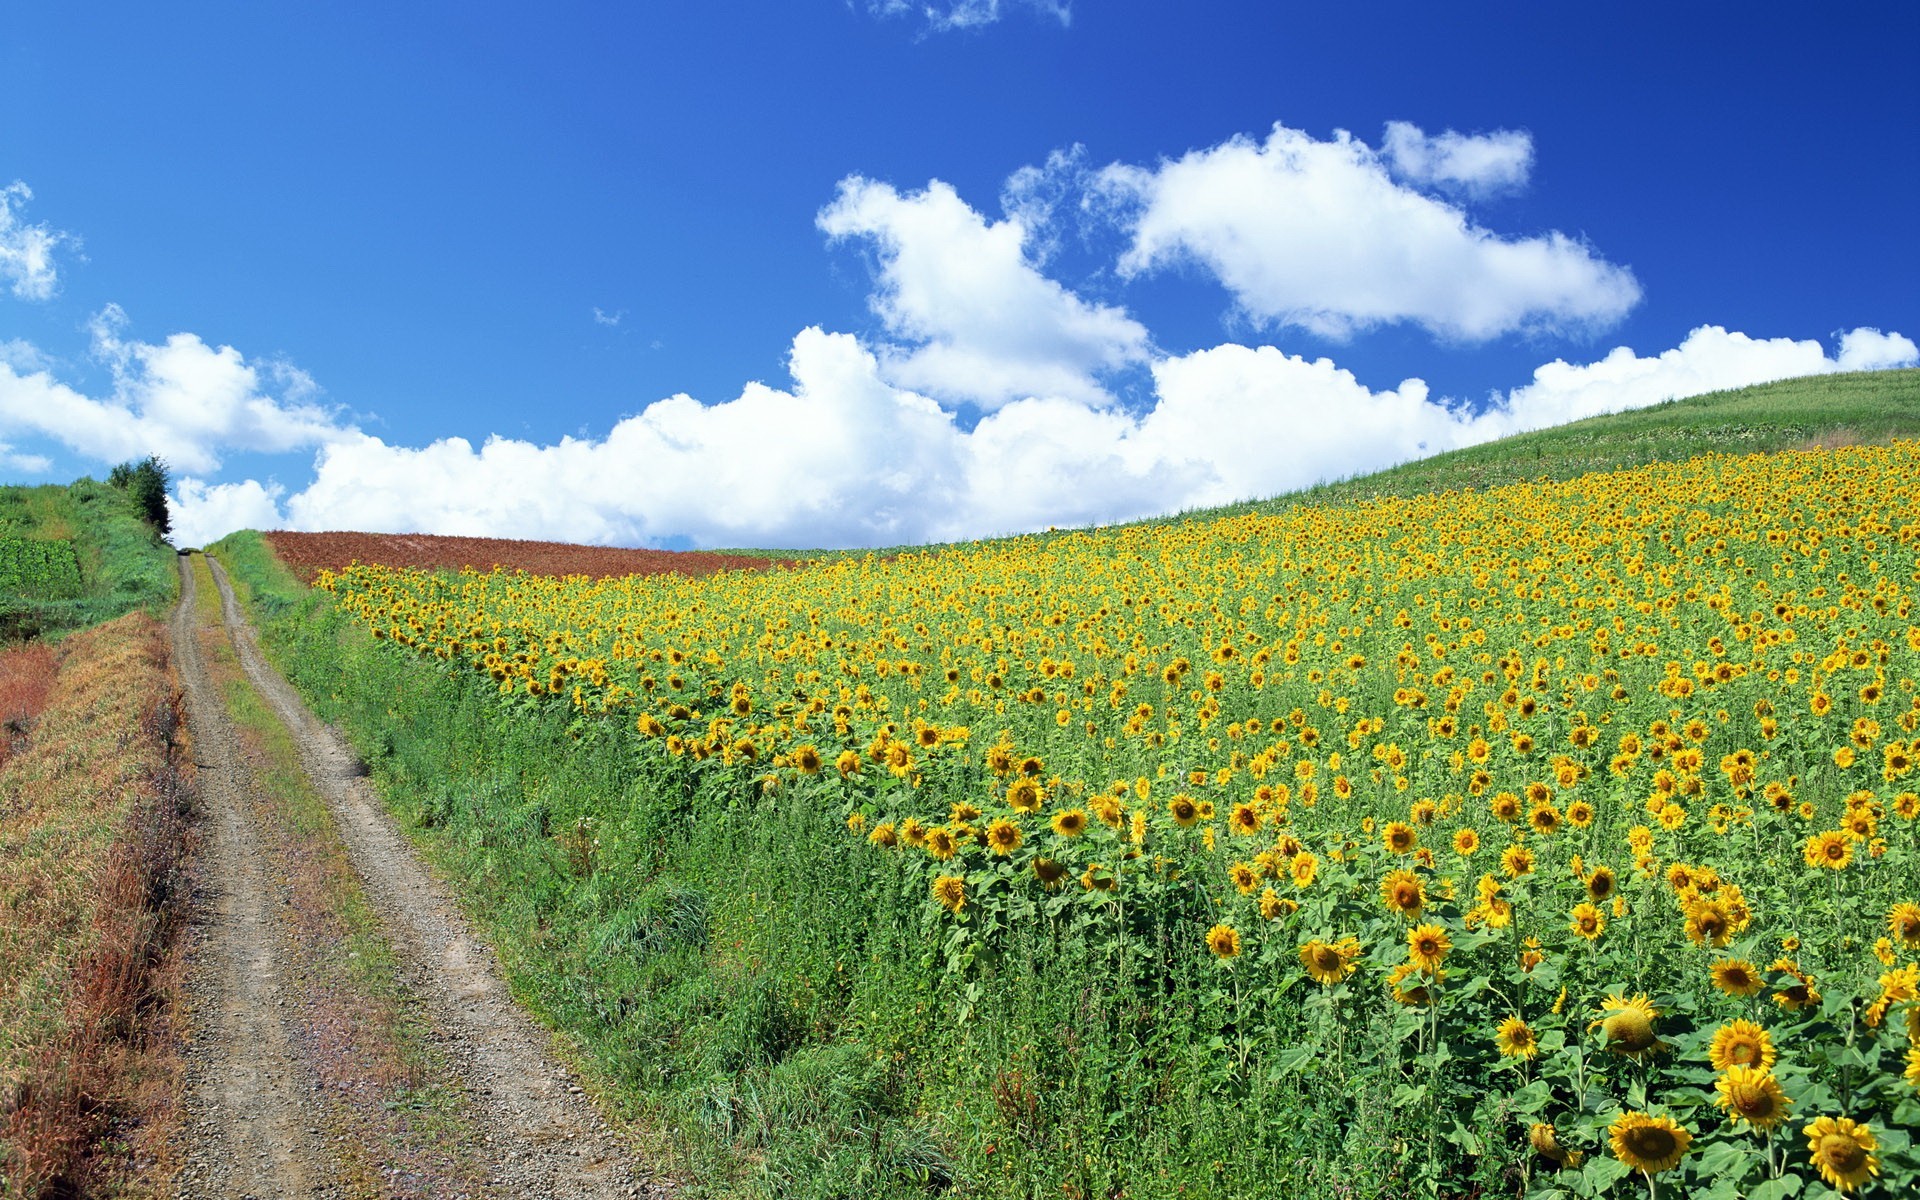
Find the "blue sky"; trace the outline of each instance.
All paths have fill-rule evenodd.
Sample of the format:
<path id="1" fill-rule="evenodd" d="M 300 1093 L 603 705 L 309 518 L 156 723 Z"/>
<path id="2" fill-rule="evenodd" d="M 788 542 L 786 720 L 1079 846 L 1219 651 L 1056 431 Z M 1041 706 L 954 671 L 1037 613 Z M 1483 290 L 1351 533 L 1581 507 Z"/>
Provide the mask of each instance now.
<path id="1" fill-rule="evenodd" d="M 10 5 L 0 30 L 0 478 L 61 481 L 153 450 L 174 465 L 182 539 L 202 542 L 238 526 L 407 529 L 673 546 L 886 544 L 1115 519 L 1282 490 L 1528 427 L 1757 379 L 1913 362 L 1920 279 L 1920 87 L 1904 59 L 1920 38 L 1913 5 L 1616 7 L 1605 14 L 1553 5 L 1329 4 L 839 0 L 571 5 L 300 5 L 256 2 L 188 5 Z"/>

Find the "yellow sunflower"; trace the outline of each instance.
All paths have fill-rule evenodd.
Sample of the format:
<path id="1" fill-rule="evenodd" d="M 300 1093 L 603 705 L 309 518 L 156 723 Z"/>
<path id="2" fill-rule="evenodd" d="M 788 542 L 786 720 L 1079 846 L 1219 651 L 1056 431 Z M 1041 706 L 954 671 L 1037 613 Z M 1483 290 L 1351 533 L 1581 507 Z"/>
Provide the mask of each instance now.
<path id="1" fill-rule="evenodd" d="M 1047 857 L 1036 857 L 1032 863 L 1032 870 L 1041 883 L 1049 890 L 1056 890 L 1070 870 L 1067 866 Z"/>
<path id="2" fill-rule="evenodd" d="M 1776 1078 L 1767 1069 L 1744 1066 L 1732 1066 L 1716 1082 L 1716 1104 L 1725 1109 L 1731 1119 L 1765 1130 L 1772 1129 L 1788 1117 L 1792 1102 L 1783 1092 Z"/>
<path id="3" fill-rule="evenodd" d="M 1410 853 L 1418 846 L 1418 834 L 1412 826 L 1403 822 L 1395 821 L 1387 824 L 1382 832 L 1382 842 L 1395 855 L 1405 855 Z"/>
<path id="4" fill-rule="evenodd" d="M 1596 866 L 1587 877 L 1586 884 L 1589 899 L 1597 904 L 1606 902 L 1613 897 L 1616 886 L 1616 877 L 1612 870 L 1604 866 Z"/>
<path id="5" fill-rule="evenodd" d="M 1531 1060 L 1539 1055 L 1539 1046 L 1532 1030 L 1523 1019 L 1515 1015 L 1503 1020 L 1496 1031 L 1495 1044 L 1500 1054 L 1505 1057 Z"/>
<path id="6" fill-rule="evenodd" d="M 1709 1059 L 1716 1070 L 1725 1071 L 1736 1066 L 1769 1070 L 1777 1059 L 1777 1054 L 1768 1032 L 1758 1024 L 1744 1019 L 1736 1019 L 1722 1026 L 1715 1031 L 1708 1050 Z"/>
<path id="7" fill-rule="evenodd" d="M 1530 1127 L 1528 1138 L 1531 1147 L 1540 1157 L 1563 1168 L 1579 1168 L 1584 1156 L 1580 1151 L 1567 1149 L 1560 1145 L 1553 1127 L 1544 1123 L 1535 1123 Z"/>
<path id="8" fill-rule="evenodd" d="M 1870 1126 L 1844 1117 L 1837 1118 L 1821 1116 L 1803 1128 L 1803 1132 L 1807 1137 L 1810 1160 L 1830 1186 L 1841 1192 L 1851 1191 L 1867 1181 L 1870 1176 L 1879 1174 L 1878 1159 L 1873 1153 L 1878 1144 Z"/>
<path id="9" fill-rule="evenodd" d="M 957 916 L 966 904 L 965 883 L 962 877 L 943 875 L 937 877 L 931 885 L 933 897 L 940 905 Z"/>
<path id="10" fill-rule="evenodd" d="M 1263 919 L 1271 921 L 1299 910 L 1299 905 L 1297 901 L 1279 896 L 1272 888 L 1265 888 L 1259 898 L 1259 910 Z"/>
<path id="11" fill-rule="evenodd" d="M 1300 959 L 1311 977 L 1318 983 L 1328 986 L 1339 982 L 1351 974 L 1356 968 L 1355 960 L 1359 955 L 1361 947 L 1355 938 L 1348 936 L 1331 943 L 1313 939 L 1299 948 Z"/>
<path id="12" fill-rule="evenodd" d="M 1453 839 L 1453 846 L 1456 854 L 1462 857 L 1469 857 L 1476 853 L 1479 847 L 1479 835 L 1473 828 L 1462 828 L 1455 833 Z"/>
<path id="13" fill-rule="evenodd" d="M 1628 1167 L 1650 1176 L 1674 1167 L 1686 1153 L 1691 1141 L 1690 1131 L 1666 1117 L 1637 1112 L 1624 1112 L 1609 1126 L 1609 1139 L 1615 1157 Z"/>
<path id="14" fill-rule="evenodd" d="M 1317 872 L 1318 858 L 1313 852 L 1303 851 L 1292 858 L 1289 869 L 1294 884 L 1297 888 L 1304 889 L 1310 887 L 1314 881 Z"/>
<path id="15" fill-rule="evenodd" d="M 1713 986 L 1728 994 L 1745 997 L 1754 995 L 1764 989 L 1764 980 L 1754 963 L 1744 959 L 1731 958 L 1715 961 L 1710 968 Z"/>
<path id="16" fill-rule="evenodd" d="M 1577 935 L 1589 941 L 1598 940 L 1605 927 L 1605 918 L 1594 904 L 1583 901 L 1572 910 L 1569 929 Z"/>
<path id="17" fill-rule="evenodd" d="M 986 842 L 988 847 L 995 855 L 1004 857 L 1010 854 L 1022 844 L 1023 836 L 1019 826 L 1010 820 L 996 819 L 989 824 L 986 831 Z"/>
<path id="18" fill-rule="evenodd" d="M 1380 885 L 1380 893 L 1383 904 L 1391 911 L 1408 918 L 1417 917 L 1424 907 L 1426 898 L 1424 884 L 1418 875 L 1404 869 L 1396 869 L 1384 876 Z"/>
<path id="19" fill-rule="evenodd" d="M 1409 960 L 1414 968 L 1429 975 L 1436 974 L 1451 948 L 1450 939 L 1442 926 L 1430 923 L 1419 926 L 1408 932 Z"/>
<path id="20" fill-rule="evenodd" d="M 951 860 L 958 851 L 959 841 L 954 831 L 943 826 L 936 826 L 926 830 L 924 844 L 927 851 L 935 860 L 944 861 Z"/>
<path id="21" fill-rule="evenodd" d="M 1825 831 L 1809 837 L 1803 847 L 1803 857 L 1809 867 L 1842 870 L 1852 862 L 1853 843 L 1846 833 L 1841 831 Z"/>
<path id="22" fill-rule="evenodd" d="M 1241 941 L 1239 933 L 1231 926 L 1224 924 L 1216 924 L 1209 931 L 1206 937 L 1207 948 L 1218 958 L 1223 960 L 1232 959 L 1241 953 Z"/>
<path id="23" fill-rule="evenodd" d="M 1434 995 L 1428 984 L 1428 977 L 1421 974 L 1411 962 L 1399 964 L 1391 971 L 1387 979 L 1387 985 L 1396 1003 L 1412 1007 L 1421 1007 L 1433 1003 Z M 1432 978 L 1436 983 L 1445 978 L 1443 971 Z"/>
<path id="24" fill-rule="evenodd" d="M 1033 778 L 1021 777 L 1008 784 L 1006 795 L 1006 801 L 1009 806 L 1019 812 L 1029 814 L 1037 812 L 1042 805 L 1045 796 L 1041 787 Z"/>
<path id="25" fill-rule="evenodd" d="M 1920 949 L 1920 904 L 1903 902 L 1895 904 L 1888 914 L 1887 923 L 1890 933 L 1909 949 Z"/>
<path id="26" fill-rule="evenodd" d="M 1065 810 L 1055 814 L 1051 822 L 1051 827 L 1056 834 L 1065 837 L 1077 837 L 1085 831 L 1089 822 L 1088 816 L 1083 810 L 1075 808 Z"/>
<path id="27" fill-rule="evenodd" d="M 1590 1029 L 1597 1026 L 1603 1030 L 1609 1051 L 1639 1058 L 1660 1049 L 1660 1044 L 1653 1030 L 1652 1023 L 1659 1014 L 1643 993 L 1628 997 L 1618 994 L 1610 994 L 1602 1002 L 1603 1017 L 1589 1025 Z"/>
<path id="28" fill-rule="evenodd" d="M 1791 960 L 1782 958 L 1775 961 L 1770 970 L 1784 973 L 1787 977 L 1776 984 L 1773 999 L 1782 1008 L 1791 1012 L 1797 1012 L 1820 1003 L 1823 994 L 1814 986 L 1813 978 L 1796 967 Z"/>
<path id="29" fill-rule="evenodd" d="M 1183 828 L 1191 828 L 1201 817 L 1201 806 L 1192 796 L 1182 793 L 1171 798 L 1168 804 L 1169 811 L 1176 823 Z"/>
<path id="30" fill-rule="evenodd" d="M 1531 851 L 1525 846 L 1516 844 L 1508 847 L 1502 852 L 1501 861 L 1502 867 L 1509 877 L 1517 878 L 1532 873 L 1534 866 L 1534 859 Z"/>

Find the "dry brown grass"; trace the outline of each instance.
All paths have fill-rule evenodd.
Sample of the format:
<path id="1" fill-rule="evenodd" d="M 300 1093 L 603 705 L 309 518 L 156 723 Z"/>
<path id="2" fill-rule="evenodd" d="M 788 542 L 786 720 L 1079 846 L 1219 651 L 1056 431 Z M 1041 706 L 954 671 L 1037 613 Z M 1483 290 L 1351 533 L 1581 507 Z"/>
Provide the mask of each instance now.
<path id="1" fill-rule="evenodd" d="M 0 769 L 0 1067 L 0 1196 L 139 1195 L 161 1186 L 171 1172 L 163 1145 L 179 1078 L 168 1027 L 179 971 L 174 951 L 187 900 L 182 868 L 187 847 L 190 788 L 164 629 L 145 614 L 134 614 L 69 638 L 57 652 L 57 670 L 26 746 Z"/>
<path id="2" fill-rule="evenodd" d="M 24 748 L 33 723 L 45 706 L 53 685 L 56 663 L 54 650 L 45 644 L 28 643 L 0 650 L 0 766 Z"/>

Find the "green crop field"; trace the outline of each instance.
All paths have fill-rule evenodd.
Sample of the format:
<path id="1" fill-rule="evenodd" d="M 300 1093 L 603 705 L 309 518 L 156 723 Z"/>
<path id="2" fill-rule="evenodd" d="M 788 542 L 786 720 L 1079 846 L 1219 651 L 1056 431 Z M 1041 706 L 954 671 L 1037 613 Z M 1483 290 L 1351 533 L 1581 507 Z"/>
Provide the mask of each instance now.
<path id="1" fill-rule="evenodd" d="M 78 596 L 82 589 L 78 560 L 71 542 L 0 537 L 0 597 L 15 596 L 31 599 L 66 599 Z"/>

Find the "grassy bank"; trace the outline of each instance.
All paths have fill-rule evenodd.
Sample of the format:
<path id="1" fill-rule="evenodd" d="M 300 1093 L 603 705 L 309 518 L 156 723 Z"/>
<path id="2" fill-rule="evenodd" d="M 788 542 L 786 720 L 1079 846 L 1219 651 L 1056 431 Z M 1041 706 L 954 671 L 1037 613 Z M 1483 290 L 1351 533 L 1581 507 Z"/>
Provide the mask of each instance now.
<path id="1" fill-rule="evenodd" d="M 137 609 L 155 615 L 172 602 L 177 590 L 174 553 L 143 516 L 139 503 L 128 489 L 84 478 L 68 485 L 0 486 L 0 642 L 36 638 L 55 638 Z"/>
<path id="2" fill-rule="evenodd" d="M 171 950 L 187 901 L 180 868 L 186 850 L 188 793 L 180 772 L 183 750 L 164 630 L 145 614 L 132 614 L 67 638 L 56 652 L 35 646 L 8 653 L 35 658 L 31 671 L 11 671 L 0 661 L 0 679 L 14 677 L 16 699 L 35 689 L 38 701 L 0 775 L 0 1057 L 0 1196 L 159 1194 L 171 1170 L 162 1139 L 179 1073 L 166 1023 L 179 975 Z"/>

